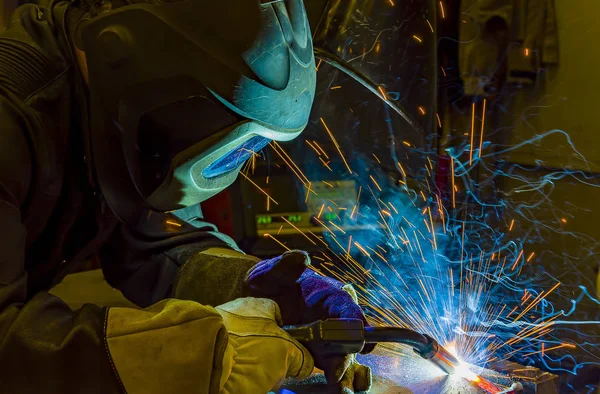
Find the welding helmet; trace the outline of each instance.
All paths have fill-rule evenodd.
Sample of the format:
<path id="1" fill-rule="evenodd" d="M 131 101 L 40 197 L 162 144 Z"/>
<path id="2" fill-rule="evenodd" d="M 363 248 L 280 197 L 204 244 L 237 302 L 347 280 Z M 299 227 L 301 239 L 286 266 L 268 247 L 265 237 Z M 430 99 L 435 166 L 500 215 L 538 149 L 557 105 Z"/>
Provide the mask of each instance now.
<path id="1" fill-rule="evenodd" d="M 97 181 L 108 205 L 123 222 L 135 222 L 140 214 L 150 211 L 167 212 L 196 204 L 218 193 L 233 182 L 245 162 L 272 140 L 287 141 L 297 137 L 306 126 L 314 97 L 316 77 L 311 34 L 302 0 L 247 0 L 225 1 L 191 0 L 175 1 L 156 3 L 141 2 L 129 3 L 81 22 L 75 31 L 75 44 L 86 53 L 89 78 L 91 124 L 90 143 Z"/>

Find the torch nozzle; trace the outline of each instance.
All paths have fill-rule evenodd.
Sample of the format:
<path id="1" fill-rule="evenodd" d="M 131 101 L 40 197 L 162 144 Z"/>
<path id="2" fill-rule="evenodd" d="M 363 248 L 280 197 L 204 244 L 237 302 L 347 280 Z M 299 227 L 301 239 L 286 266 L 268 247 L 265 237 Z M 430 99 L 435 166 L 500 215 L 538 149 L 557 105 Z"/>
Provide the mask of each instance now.
<path id="1" fill-rule="evenodd" d="M 423 358 L 428 360 L 437 366 L 446 373 L 451 374 L 455 373 L 455 369 L 459 364 L 459 360 L 439 344 L 435 339 L 428 335 L 418 333 L 414 331 L 402 328 L 388 327 L 365 327 L 365 337 L 367 343 L 392 342 L 405 344 L 413 347 L 414 351 Z"/>
<path id="2" fill-rule="evenodd" d="M 436 342 L 436 346 L 437 350 L 428 360 L 442 370 L 448 374 L 455 374 L 456 368 L 459 364 L 459 360 L 448 351 L 442 347 Z"/>

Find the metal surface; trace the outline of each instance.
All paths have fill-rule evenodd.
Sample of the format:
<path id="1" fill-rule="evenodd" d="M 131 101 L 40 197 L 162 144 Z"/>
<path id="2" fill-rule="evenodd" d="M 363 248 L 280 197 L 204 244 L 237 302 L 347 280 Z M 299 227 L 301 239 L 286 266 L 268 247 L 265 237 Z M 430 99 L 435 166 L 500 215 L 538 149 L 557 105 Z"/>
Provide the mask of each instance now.
<path id="1" fill-rule="evenodd" d="M 438 393 L 453 394 L 482 394 L 486 392 L 461 377 L 446 375 L 434 365 L 416 355 L 393 355 L 384 349 L 379 349 L 372 355 L 358 357 L 360 362 L 370 366 L 373 372 L 373 386 L 369 394 L 434 394 Z M 507 388 L 515 381 L 521 382 L 524 389 L 523 394 L 553 394 L 558 393 L 555 376 L 533 368 L 528 368 L 512 363 L 506 363 L 498 367 L 508 375 L 502 375 L 497 372 L 481 368 L 473 370 L 478 374 L 495 383 Z M 334 393 L 327 386 L 322 375 L 315 375 L 309 379 L 301 382 L 293 382 L 276 392 L 276 394 L 321 394 Z M 522 371 L 528 371 L 525 375 Z"/>
<path id="2" fill-rule="evenodd" d="M 533 367 L 525 367 L 513 362 L 502 361 L 493 364 L 491 368 L 498 373 L 504 374 L 510 376 L 511 380 L 522 383 L 525 393 L 538 394 L 558 394 L 559 392 L 557 376 Z"/>

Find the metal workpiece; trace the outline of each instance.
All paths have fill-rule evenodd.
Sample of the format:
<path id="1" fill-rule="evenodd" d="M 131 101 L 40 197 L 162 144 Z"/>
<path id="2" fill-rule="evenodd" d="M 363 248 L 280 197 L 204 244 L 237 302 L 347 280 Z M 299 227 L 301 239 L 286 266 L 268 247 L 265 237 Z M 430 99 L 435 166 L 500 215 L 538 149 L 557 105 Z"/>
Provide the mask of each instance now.
<path id="1" fill-rule="evenodd" d="M 406 353 L 400 353 L 381 346 L 369 355 L 357 355 L 358 361 L 372 368 L 373 376 L 373 386 L 368 394 L 485 394 L 489 392 L 481 388 L 475 383 L 469 381 L 455 374 L 449 375 L 440 370 L 437 366 L 413 353 L 407 349 Z M 497 371 L 476 367 L 471 368 L 473 372 L 497 386 L 496 394 L 554 394 L 559 392 L 556 383 L 556 376 L 533 368 L 526 367 L 513 363 L 494 364 L 494 367 L 502 369 Z M 296 381 L 290 381 L 281 389 L 274 393 L 278 394 L 327 394 L 336 392 L 327 386 L 325 379 L 322 374 L 316 374 L 308 379 L 300 382 Z"/>
<path id="2" fill-rule="evenodd" d="M 498 373 L 509 377 L 511 381 L 521 384 L 523 387 L 523 392 L 529 394 L 559 394 L 559 385 L 558 376 L 541 370 L 531 366 L 525 366 L 509 361 L 499 361 L 490 364 L 489 367 Z"/>

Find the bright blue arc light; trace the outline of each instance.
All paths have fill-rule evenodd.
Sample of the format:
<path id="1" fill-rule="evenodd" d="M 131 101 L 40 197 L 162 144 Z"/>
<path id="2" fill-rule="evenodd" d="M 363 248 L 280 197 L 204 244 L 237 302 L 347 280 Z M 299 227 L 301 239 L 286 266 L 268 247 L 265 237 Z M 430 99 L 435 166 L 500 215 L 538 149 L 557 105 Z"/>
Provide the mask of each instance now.
<path id="1" fill-rule="evenodd" d="M 265 147 L 271 140 L 260 136 L 256 136 L 251 138 L 226 154 L 222 156 L 202 171 L 203 176 L 208 179 L 217 177 L 233 170 L 248 160 L 252 155 Z"/>

